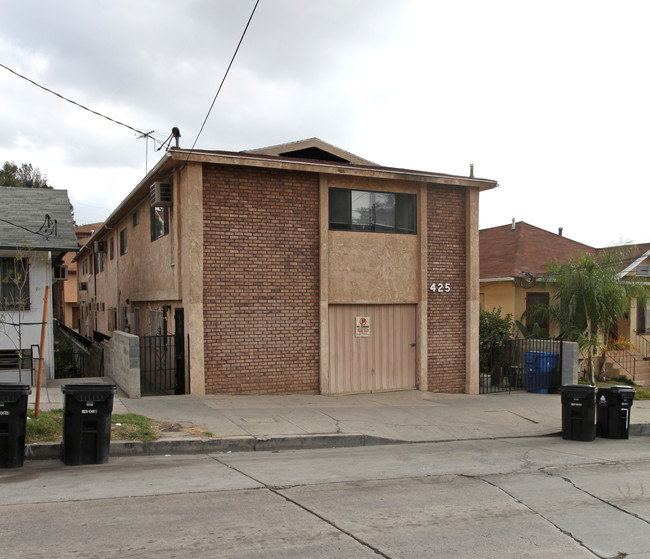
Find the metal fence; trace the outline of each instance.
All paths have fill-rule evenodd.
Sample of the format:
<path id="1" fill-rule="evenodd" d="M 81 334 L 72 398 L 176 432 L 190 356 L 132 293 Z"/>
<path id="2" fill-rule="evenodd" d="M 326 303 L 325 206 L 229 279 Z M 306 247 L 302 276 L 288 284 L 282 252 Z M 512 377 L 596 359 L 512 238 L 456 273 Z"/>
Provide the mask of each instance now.
<path id="1" fill-rule="evenodd" d="M 55 378 L 59 379 L 72 378 L 83 378 L 89 376 L 98 376 L 93 371 L 92 375 L 88 365 L 88 359 L 90 347 L 90 342 L 75 332 L 56 321 L 54 323 L 54 366 Z"/>
<path id="2" fill-rule="evenodd" d="M 140 363 L 141 395 L 174 394 L 176 381 L 176 368 L 174 335 L 153 335 L 140 337 Z"/>
<path id="3" fill-rule="evenodd" d="M 480 341 L 480 376 L 479 393 L 507 392 L 517 390 L 525 390 L 539 393 L 556 392 L 560 385 L 562 369 L 562 342 L 558 339 L 484 339 Z"/>

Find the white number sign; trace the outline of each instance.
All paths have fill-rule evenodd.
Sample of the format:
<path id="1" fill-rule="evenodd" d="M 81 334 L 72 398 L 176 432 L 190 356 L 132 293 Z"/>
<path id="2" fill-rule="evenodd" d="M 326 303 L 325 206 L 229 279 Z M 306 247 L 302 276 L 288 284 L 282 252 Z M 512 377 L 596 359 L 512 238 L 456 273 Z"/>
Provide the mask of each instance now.
<path id="1" fill-rule="evenodd" d="M 432 292 L 437 293 L 449 293 L 451 290 L 451 286 L 449 282 L 437 282 L 439 283 L 433 282 L 429 288 Z"/>

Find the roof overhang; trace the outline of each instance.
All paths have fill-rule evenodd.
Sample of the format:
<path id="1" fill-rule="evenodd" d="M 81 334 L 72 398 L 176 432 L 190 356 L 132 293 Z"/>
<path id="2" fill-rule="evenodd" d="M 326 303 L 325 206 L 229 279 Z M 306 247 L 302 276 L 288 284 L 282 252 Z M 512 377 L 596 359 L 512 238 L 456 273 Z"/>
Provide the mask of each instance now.
<path id="1" fill-rule="evenodd" d="M 400 180 L 473 189 L 483 191 L 495 188 L 499 185 L 493 180 L 378 166 L 373 164 L 363 165 L 354 163 L 344 164 L 333 162 L 308 160 L 249 152 L 210 151 L 172 148 L 164 154 L 159 161 L 91 236 L 80 250 L 78 256 L 84 253 L 92 242 L 110 230 L 131 211 L 133 207 L 149 195 L 149 187 L 154 182 L 166 179 L 175 170 L 184 168 L 188 163 L 202 163 L 220 165 L 240 166 L 308 172 L 333 175 L 361 177 L 389 180 Z"/>
<path id="2" fill-rule="evenodd" d="M 618 275 L 619 279 L 625 276 L 634 270 L 648 258 L 650 257 L 650 249 L 644 253 L 639 256 L 634 262 L 621 271 Z"/>

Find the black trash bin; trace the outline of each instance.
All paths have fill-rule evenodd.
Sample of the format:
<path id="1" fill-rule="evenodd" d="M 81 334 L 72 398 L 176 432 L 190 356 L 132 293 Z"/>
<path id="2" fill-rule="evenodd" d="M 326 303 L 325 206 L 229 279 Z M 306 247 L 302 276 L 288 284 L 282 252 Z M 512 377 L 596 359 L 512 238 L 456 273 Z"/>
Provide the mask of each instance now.
<path id="1" fill-rule="evenodd" d="M 109 460 L 110 444 L 111 417 L 116 386 L 112 384 L 93 382 L 77 382 L 65 384 L 60 388 L 65 396 L 64 403 L 62 459 L 66 465 L 94 464 L 105 463 Z"/>
<path id="2" fill-rule="evenodd" d="M 594 441 L 596 429 L 595 422 L 596 394 L 596 387 L 589 385 L 568 385 L 560 387 L 562 408 L 562 433 L 563 439 L 581 441 Z"/>
<path id="3" fill-rule="evenodd" d="M 28 397 L 31 392 L 30 386 L 23 384 L 0 382 L 0 468 L 15 468 L 22 467 L 24 462 L 26 423 L 27 415 Z"/>
<path id="4" fill-rule="evenodd" d="M 598 388 L 597 397 L 597 430 L 599 435 L 605 438 L 618 439 L 629 439 L 630 413 L 636 391 L 632 388 L 628 386 L 608 386 Z"/>

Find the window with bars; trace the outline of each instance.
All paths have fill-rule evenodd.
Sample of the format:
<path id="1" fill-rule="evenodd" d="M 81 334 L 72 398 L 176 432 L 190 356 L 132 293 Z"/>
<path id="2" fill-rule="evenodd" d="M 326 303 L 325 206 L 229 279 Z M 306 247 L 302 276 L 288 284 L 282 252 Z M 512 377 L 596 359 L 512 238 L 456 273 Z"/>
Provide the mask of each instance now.
<path id="1" fill-rule="evenodd" d="M 29 264 L 29 260 L 25 258 L 4 257 L 0 259 L 0 308 L 4 310 L 15 309 L 21 309 L 26 310 L 30 308 Z"/>

